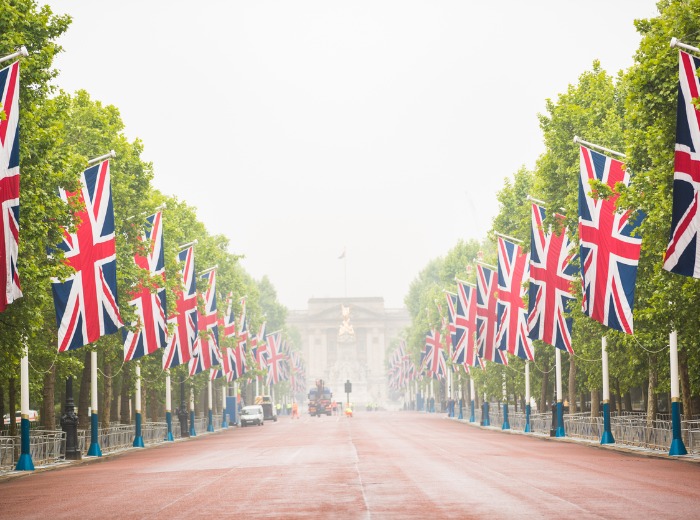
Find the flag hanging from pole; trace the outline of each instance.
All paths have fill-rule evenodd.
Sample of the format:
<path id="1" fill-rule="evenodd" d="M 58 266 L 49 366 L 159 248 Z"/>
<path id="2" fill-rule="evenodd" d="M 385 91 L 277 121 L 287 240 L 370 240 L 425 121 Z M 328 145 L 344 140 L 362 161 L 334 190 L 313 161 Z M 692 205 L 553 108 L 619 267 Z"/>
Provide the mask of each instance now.
<path id="1" fill-rule="evenodd" d="M 124 361 L 130 361 L 152 353 L 161 348 L 165 348 L 167 341 L 166 308 L 165 289 L 164 285 L 165 273 L 163 247 L 163 233 L 162 212 L 158 212 L 146 218 L 146 227 L 144 235 L 141 239 L 142 244 L 147 248 L 145 256 L 138 253 L 134 254 L 134 262 L 151 277 L 158 277 L 158 283 L 140 284 L 133 294 L 129 304 L 135 308 L 137 319 L 132 325 L 133 330 L 122 329 L 124 344 Z"/>
<path id="2" fill-rule="evenodd" d="M 53 280 L 52 285 L 58 330 L 58 352 L 76 349 L 93 342 L 102 336 L 116 332 L 123 325 L 117 302 L 115 232 L 111 192 L 109 161 L 105 160 L 87 169 L 81 174 L 80 192 L 70 193 L 60 188 L 59 195 L 68 205 L 68 200 L 77 197 L 79 210 L 74 214 L 77 225 L 74 233 L 63 230 L 63 240 L 57 247 L 64 251 L 65 262 L 76 271 L 64 281 Z"/>
<path id="3" fill-rule="evenodd" d="M 528 330 L 531 339 L 537 339 L 573 354 L 571 341 L 572 319 L 565 316 L 573 299 L 571 288 L 576 270 L 572 263 L 575 257 L 574 243 L 569 240 L 565 229 L 557 233 L 552 231 L 546 232 L 543 226 L 546 210 L 542 207 L 532 204 L 532 223 L 528 317 Z"/>
<path id="4" fill-rule="evenodd" d="M 617 211 L 615 205 L 618 193 L 607 199 L 596 199 L 592 196 L 589 180 L 599 180 L 612 189 L 619 183 L 628 186 L 630 180 L 623 163 L 582 146 L 580 150 L 579 205 L 579 227 L 582 288 L 582 310 L 589 317 L 609 327 L 629 334 L 633 334 L 633 305 L 638 264 L 641 250 L 641 237 L 635 233 L 642 219 L 630 219 L 631 211 Z"/>
<path id="5" fill-rule="evenodd" d="M 282 350 L 281 337 L 281 332 L 277 332 L 267 335 L 267 372 L 266 383 L 268 386 L 272 384 L 277 384 L 281 379 L 283 367 L 281 366 L 287 357 Z"/>
<path id="6" fill-rule="evenodd" d="M 457 285 L 458 293 L 458 299 L 456 309 L 456 318 L 455 322 L 457 339 L 458 345 L 456 349 L 456 356 L 462 356 L 463 351 L 463 361 L 455 360 L 455 362 L 461 363 L 466 367 L 479 365 L 478 350 L 476 347 L 476 289 L 468 285 L 466 282 L 458 281 Z"/>
<path id="7" fill-rule="evenodd" d="M 700 65 L 700 58 L 679 50 L 679 74 L 673 192 L 673 205 L 670 238 L 665 255 L 664 269 L 682 275 L 700 278 L 700 245 L 698 241 L 698 232 L 700 228 L 699 193 L 700 189 L 700 111 L 692 102 L 700 97 L 700 78 L 696 75 Z"/>
<path id="8" fill-rule="evenodd" d="M 496 339 L 497 348 L 526 360 L 534 360 L 532 341 L 528 336 L 527 321 L 527 312 L 524 302 L 525 289 L 523 284 L 529 277 L 529 255 L 522 253 L 521 247 L 498 236 L 498 267 L 497 308 L 498 320 Z"/>
<path id="9" fill-rule="evenodd" d="M 204 312 L 200 314 L 198 310 L 197 320 L 199 333 L 193 351 L 193 355 L 189 362 L 189 372 L 191 376 L 195 375 L 214 366 L 221 364 L 221 354 L 219 348 L 218 323 L 217 313 L 216 290 L 216 267 L 202 274 L 201 278 L 205 280 L 206 284 L 206 288 L 203 294 L 201 295 L 204 301 Z"/>
<path id="10" fill-rule="evenodd" d="M 476 342 L 479 358 L 502 364 L 507 364 L 507 356 L 505 352 L 496 348 L 496 335 L 498 323 L 496 291 L 497 279 L 495 271 L 478 263 L 477 270 L 476 298 L 477 302 L 476 315 L 476 325 L 477 331 Z"/>
<path id="11" fill-rule="evenodd" d="M 197 312 L 197 299 L 195 269 L 194 246 L 189 246 L 178 253 L 177 258 L 181 265 L 181 277 L 183 289 L 176 291 L 176 313 L 168 318 L 168 323 L 173 325 L 173 332 L 170 337 L 163 358 L 163 369 L 173 368 L 179 365 L 188 363 L 191 358 L 195 341 L 198 335 Z"/>
<path id="12" fill-rule="evenodd" d="M 4 286 L 0 291 L 0 312 L 4 311 L 9 304 L 22 295 L 17 267 L 19 236 L 20 182 L 19 159 L 19 62 L 16 62 L 0 71 L 0 102 L 6 118 L 0 120 L 0 201 L 2 208 L 0 215 L 0 231 L 2 235 L 2 245 L 0 250 L 3 258 L 0 262 L 0 278 Z"/>

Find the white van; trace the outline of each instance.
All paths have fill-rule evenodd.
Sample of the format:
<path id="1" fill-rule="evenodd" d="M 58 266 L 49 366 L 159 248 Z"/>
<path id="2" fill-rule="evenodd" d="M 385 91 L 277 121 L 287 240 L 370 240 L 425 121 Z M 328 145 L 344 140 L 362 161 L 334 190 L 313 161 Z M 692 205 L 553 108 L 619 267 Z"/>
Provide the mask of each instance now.
<path id="1" fill-rule="evenodd" d="M 263 409 L 261 405 L 250 405 L 242 408 L 240 416 L 241 424 L 242 427 L 252 424 L 262 426 L 264 423 L 264 414 Z"/>

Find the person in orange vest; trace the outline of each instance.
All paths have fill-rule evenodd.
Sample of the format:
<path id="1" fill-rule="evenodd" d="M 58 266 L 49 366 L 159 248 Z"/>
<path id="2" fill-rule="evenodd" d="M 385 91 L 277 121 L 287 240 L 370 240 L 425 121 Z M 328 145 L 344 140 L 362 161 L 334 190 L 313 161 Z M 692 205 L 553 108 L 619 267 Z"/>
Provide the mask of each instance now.
<path id="1" fill-rule="evenodd" d="M 345 409 L 345 413 L 346 417 L 351 418 L 352 418 L 353 414 L 352 408 L 349 404 Z"/>
<path id="2" fill-rule="evenodd" d="M 292 405 L 292 419 L 296 417 L 297 419 L 301 418 L 299 416 L 298 409 L 298 405 L 296 401 L 294 401 Z"/>

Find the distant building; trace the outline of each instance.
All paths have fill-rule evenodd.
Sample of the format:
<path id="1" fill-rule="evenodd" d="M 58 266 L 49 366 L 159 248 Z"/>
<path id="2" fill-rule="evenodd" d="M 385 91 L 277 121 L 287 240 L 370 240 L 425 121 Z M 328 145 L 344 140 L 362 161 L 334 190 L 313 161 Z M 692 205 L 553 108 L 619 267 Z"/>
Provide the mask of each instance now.
<path id="1" fill-rule="evenodd" d="M 309 300 L 307 310 L 290 311 L 287 318 L 288 325 L 295 327 L 301 332 L 303 356 L 306 364 L 307 388 L 312 387 L 317 379 L 323 379 L 331 389 L 335 399 L 345 401 L 344 384 L 348 379 L 352 384 L 351 402 L 360 407 L 372 402 L 382 406 L 389 405 L 387 397 L 388 393 L 386 359 L 389 351 L 396 345 L 402 331 L 411 323 L 406 309 L 388 309 L 384 307 L 384 299 L 380 297 L 355 297 L 351 298 L 313 298 Z"/>

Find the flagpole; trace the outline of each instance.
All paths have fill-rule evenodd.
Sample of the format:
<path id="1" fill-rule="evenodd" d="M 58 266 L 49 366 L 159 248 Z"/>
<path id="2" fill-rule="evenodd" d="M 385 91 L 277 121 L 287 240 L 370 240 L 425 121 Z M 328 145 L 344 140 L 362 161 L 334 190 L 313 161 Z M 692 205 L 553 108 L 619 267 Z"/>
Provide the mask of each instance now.
<path id="1" fill-rule="evenodd" d="M 555 347 L 556 371 L 556 392 L 557 390 L 556 401 L 557 426 L 555 434 L 556 437 L 566 437 L 563 421 L 562 378 L 561 355 L 561 349 Z"/>
<path id="2" fill-rule="evenodd" d="M 680 392 L 678 362 L 677 331 L 673 330 L 670 334 L 670 364 L 671 386 L 672 435 L 672 440 L 669 452 L 670 456 L 686 455 L 687 451 L 683 442 L 681 432 L 680 401 Z"/>
<path id="3" fill-rule="evenodd" d="M 141 399 L 141 371 L 140 362 L 137 360 L 135 372 L 136 376 L 135 387 L 135 437 L 133 443 L 133 447 L 145 447 L 144 444 L 142 434 L 142 419 L 141 410 L 142 406 Z"/>
<path id="4" fill-rule="evenodd" d="M 13 53 L 0 58 L 0 63 L 11 60 L 15 58 L 22 57 L 28 57 L 29 54 L 25 46 L 23 44 L 17 51 Z"/>
<path id="5" fill-rule="evenodd" d="M 178 245 L 178 250 L 181 251 L 190 247 L 194 245 L 198 244 L 198 240 L 195 239 L 195 240 L 184 244 Z"/>
<path id="6" fill-rule="evenodd" d="M 602 336 L 602 375 L 603 397 L 603 414 L 604 430 L 601 439 L 600 444 L 611 444 L 615 442 L 611 431 L 610 416 L 610 406 L 609 402 L 610 398 L 609 385 L 609 369 L 607 347 L 607 340 L 606 336 Z"/>
<path id="7" fill-rule="evenodd" d="M 228 424 L 227 417 L 228 413 L 227 404 L 227 394 L 228 384 L 227 377 L 224 373 L 224 383 L 222 387 L 222 405 L 223 413 L 222 424 L 222 428 L 228 428 Z"/>
<path id="8" fill-rule="evenodd" d="M 116 158 L 116 153 L 113 149 L 111 151 L 107 153 L 97 157 L 88 160 L 88 166 L 98 163 L 110 158 Z"/>
<path id="9" fill-rule="evenodd" d="M 473 378 L 472 378 L 471 373 L 469 378 L 470 384 L 470 417 L 469 422 L 474 424 L 475 420 L 475 386 Z"/>
<path id="10" fill-rule="evenodd" d="M 574 136 L 573 143 L 580 144 L 592 148 L 605 152 L 625 158 L 626 156 L 624 153 L 613 150 L 593 143 L 586 141 L 582 139 L 577 136 Z"/>
<path id="11" fill-rule="evenodd" d="M 208 410 L 208 419 L 207 432 L 214 432 L 213 421 L 213 394 L 212 383 L 211 378 L 208 378 L 207 385 Z"/>
<path id="12" fill-rule="evenodd" d="M 190 437 L 196 437 L 195 418 L 195 414 L 194 391 L 194 387 L 191 383 L 190 390 L 190 433 L 189 431 Z"/>
<path id="13" fill-rule="evenodd" d="M 459 402 L 459 409 L 458 420 L 462 420 L 464 419 L 463 412 L 463 393 L 462 380 L 460 375 L 460 377 L 458 386 Z"/>
<path id="14" fill-rule="evenodd" d="M 166 385 L 165 389 L 166 391 L 165 400 L 167 432 L 165 440 L 168 441 L 174 441 L 172 430 L 172 399 L 171 384 L 170 369 L 165 369 L 166 377 Z"/>
<path id="15" fill-rule="evenodd" d="M 690 45 L 680 42 L 677 38 L 673 37 L 672 37 L 670 41 L 670 47 L 672 48 L 677 47 L 700 54 L 700 48 L 694 47 Z M 3 60 L 1 59 L 0 59 L 1 62 Z"/>
<path id="16" fill-rule="evenodd" d="M 503 407 L 503 415 L 502 430 L 509 430 L 510 426 L 508 418 L 508 402 L 507 397 L 506 376 L 504 368 L 502 371 L 502 385 Z"/>
<path id="17" fill-rule="evenodd" d="M 15 471 L 31 471 L 35 470 L 30 451 L 30 432 L 29 409 L 29 393 L 28 350 L 25 338 L 25 344 L 23 347 L 23 353 L 20 364 L 20 380 L 21 394 L 20 398 L 21 430 L 21 453 L 16 465 Z"/>
<path id="18" fill-rule="evenodd" d="M 526 421 L 525 425 L 524 432 L 527 433 L 531 432 L 530 418 L 531 412 L 531 408 L 530 401 L 531 397 L 530 386 L 530 360 L 526 360 L 525 365 L 525 387 L 526 409 Z"/>
<path id="19" fill-rule="evenodd" d="M 102 452 L 99 444 L 98 429 L 98 410 L 97 387 L 97 353 L 94 349 L 91 353 L 91 443 L 87 455 L 91 456 L 102 457 Z"/>

